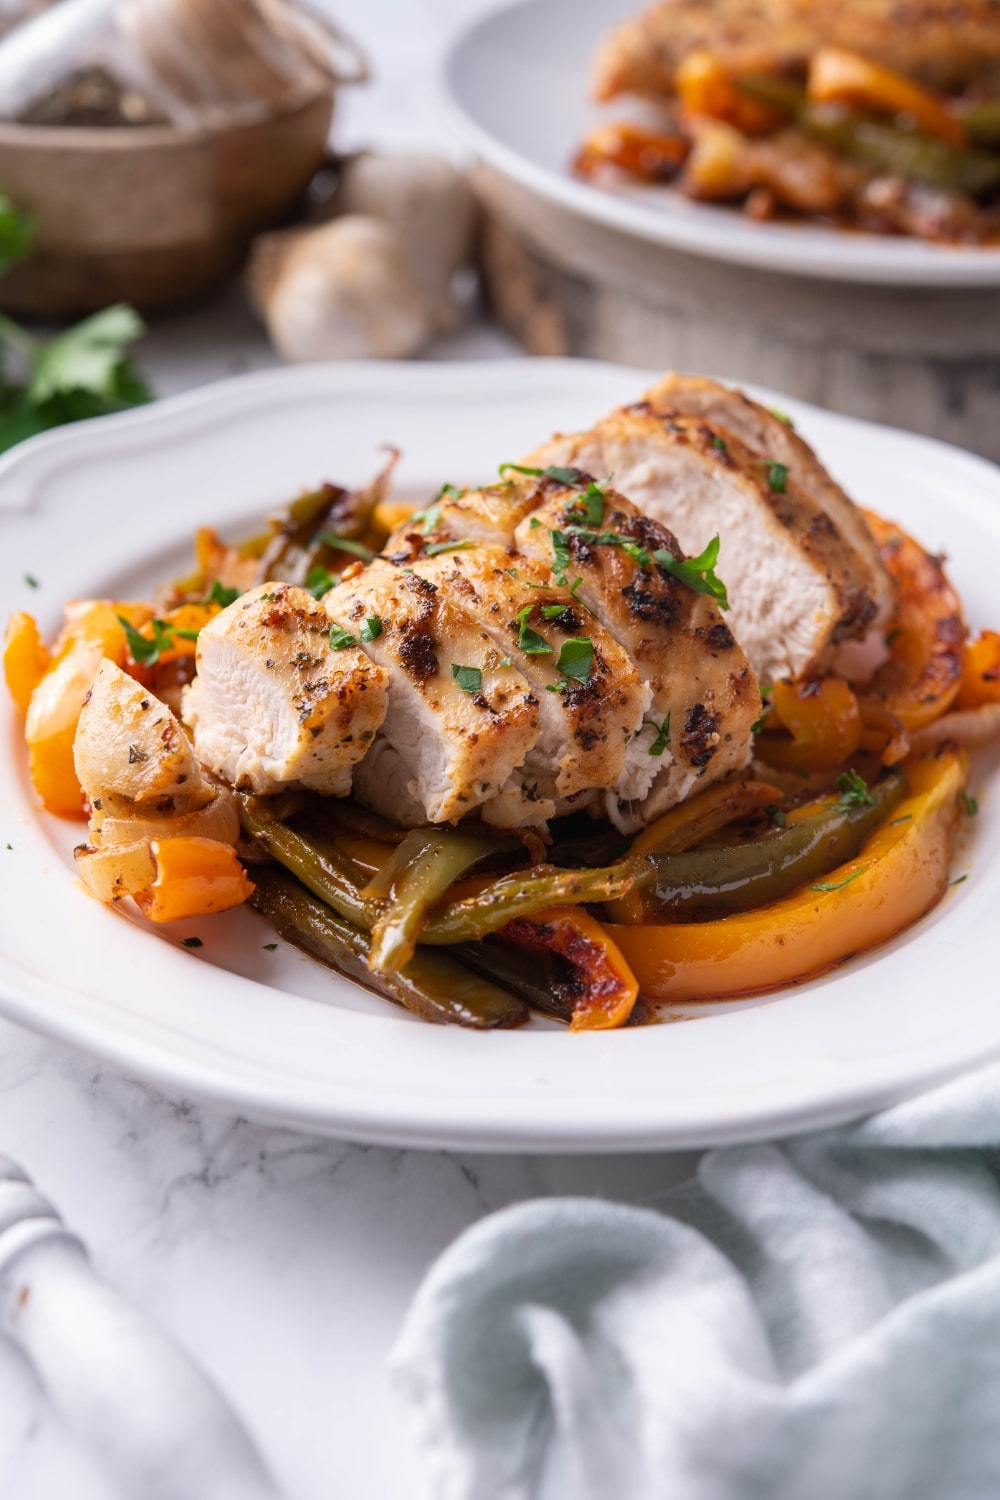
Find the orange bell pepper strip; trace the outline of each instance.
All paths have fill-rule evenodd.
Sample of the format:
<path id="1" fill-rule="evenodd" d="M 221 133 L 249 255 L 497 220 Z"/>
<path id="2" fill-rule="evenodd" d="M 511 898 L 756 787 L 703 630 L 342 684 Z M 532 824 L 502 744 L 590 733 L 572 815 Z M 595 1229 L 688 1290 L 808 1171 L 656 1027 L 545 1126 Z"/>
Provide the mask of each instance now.
<path id="1" fill-rule="evenodd" d="M 880 549 L 883 562 L 897 583 L 897 606 L 885 638 L 892 659 L 880 668 L 864 692 L 881 699 L 906 730 L 915 732 L 947 711 L 958 693 L 962 680 L 965 630 L 960 601 L 945 574 L 941 560 L 928 553 L 897 526 L 866 510 L 864 515 Z"/>
<path id="2" fill-rule="evenodd" d="M 170 644 L 159 651 L 156 658 L 156 666 L 167 665 L 196 654 L 197 642 L 194 636 L 220 612 L 221 606 L 217 604 L 184 603 L 164 612 L 163 616 L 156 616 L 156 623 L 160 626 L 161 637 L 169 638 Z M 140 632 L 144 639 L 154 642 L 154 625 L 151 619 Z M 138 663 L 140 673 L 146 670 L 143 663 Z M 130 656 L 129 664 L 130 671 L 135 664 Z"/>
<path id="3" fill-rule="evenodd" d="M 785 123 L 783 115 L 768 105 L 753 98 L 738 87 L 720 59 L 708 50 L 696 49 L 685 56 L 676 71 L 675 86 L 683 116 L 709 118 L 725 121 L 747 135 L 760 135 L 776 129 Z"/>
<path id="4" fill-rule="evenodd" d="M 922 130 L 959 148 L 967 145 L 967 134 L 961 123 L 938 96 L 892 69 L 854 52 L 834 47 L 823 47 L 812 56 L 808 80 L 808 97 L 815 103 L 837 103 L 883 114 L 912 116 Z"/>
<path id="5" fill-rule="evenodd" d="M 145 916 L 158 924 L 221 912 L 242 904 L 252 894 L 254 887 L 231 846 L 214 840 L 197 837 L 177 837 L 151 840 L 149 847 L 155 869 L 155 877 L 148 892 L 134 893 L 137 903 Z"/>
<path id="6" fill-rule="evenodd" d="M 621 122 L 608 122 L 591 132 L 575 158 L 574 171 L 584 177 L 594 177 L 602 168 L 613 167 L 645 182 L 658 183 L 672 180 L 678 173 L 690 151 L 690 143 L 679 135 L 669 135 Z"/>
<path id="7" fill-rule="evenodd" d="M 10 616 L 6 629 L 3 651 L 3 667 L 7 688 L 17 708 L 23 713 L 27 712 L 32 694 L 49 666 L 49 655 L 34 617 L 24 612 L 15 612 Z"/>
<path id="8" fill-rule="evenodd" d="M 921 918 L 944 894 L 960 810 L 958 797 L 965 783 L 966 763 L 962 754 L 949 750 L 908 760 L 904 768 L 910 793 L 866 842 L 857 857 L 838 867 L 815 886 L 806 887 L 769 906 L 707 922 L 635 926 L 609 925 L 608 931 L 634 971 L 643 996 L 676 1002 L 713 999 L 765 992 L 822 973 L 854 953 L 880 944 Z"/>
<path id="9" fill-rule="evenodd" d="M 986 704 L 1000 702 L 1000 634 L 987 629 L 976 641 L 966 643 L 963 657 L 961 683 L 953 705 L 960 710 L 977 708 Z"/>
<path id="10" fill-rule="evenodd" d="M 831 677 L 802 683 L 774 682 L 770 697 L 771 712 L 764 727 L 768 730 L 779 725 L 789 731 L 791 739 L 777 737 L 766 732 L 757 739 L 757 752 L 762 760 L 779 768 L 810 772 L 831 770 L 847 762 L 859 748 L 863 726 L 857 698 L 843 678 Z"/>
<path id="11" fill-rule="evenodd" d="M 73 762 L 73 743 L 82 706 L 102 658 L 107 657 L 123 666 L 127 654 L 126 635 L 117 616 L 121 615 L 138 628 L 153 614 L 149 605 L 90 600 L 76 601 L 67 606 L 65 624 L 53 648 L 50 665 L 32 692 L 26 714 L 25 735 L 29 756 L 29 772 L 36 792 L 47 810 L 66 819 L 84 816 L 84 800 Z"/>
<path id="12" fill-rule="evenodd" d="M 638 984 L 620 950 L 600 922 L 574 906 L 557 906 L 508 922 L 500 931 L 499 936 L 522 948 L 553 956 L 562 961 L 564 972 L 553 980 L 554 987 L 572 1004 L 571 1031 L 613 1029 L 622 1026 L 631 1015 L 638 993 Z"/>

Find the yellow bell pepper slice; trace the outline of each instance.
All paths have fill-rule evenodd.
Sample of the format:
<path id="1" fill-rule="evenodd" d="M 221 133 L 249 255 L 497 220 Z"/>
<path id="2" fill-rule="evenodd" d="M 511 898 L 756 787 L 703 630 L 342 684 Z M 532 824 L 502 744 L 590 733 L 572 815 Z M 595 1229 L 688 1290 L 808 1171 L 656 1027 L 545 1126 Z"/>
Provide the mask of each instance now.
<path id="1" fill-rule="evenodd" d="M 856 856 L 823 879 L 771 905 L 722 919 L 697 923 L 630 926 L 610 924 L 606 928 L 634 972 L 644 997 L 677 1002 L 715 999 L 764 992 L 819 974 L 851 955 L 887 940 L 922 917 L 944 895 L 959 813 L 958 797 L 965 783 L 966 763 L 961 753 L 949 750 L 910 759 L 904 766 L 911 792 Z"/>
<path id="2" fill-rule="evenodd" d="M 49 666 L 49 655 L 34 617 L 24 612 L 15 612 L 10 616 L 6 629 L 3 651 L 3 667 L 7 688 L 17 708 L 23 713 L 27 712 L 32 694 Z"/>

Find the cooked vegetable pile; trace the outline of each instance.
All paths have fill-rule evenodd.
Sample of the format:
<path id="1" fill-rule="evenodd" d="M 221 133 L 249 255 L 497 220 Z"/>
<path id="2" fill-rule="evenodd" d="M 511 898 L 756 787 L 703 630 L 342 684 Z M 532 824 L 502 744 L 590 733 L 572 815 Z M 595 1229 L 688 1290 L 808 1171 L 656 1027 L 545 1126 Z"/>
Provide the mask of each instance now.
<path id="1" fill-rule="evenodd" d="M 419 515 L 389 498 L 394 453 L 371 485 L 353 492 L 331 484 L 297 498 L 252 539 L 232 546 L 206 527 L 197 534 L 195 570 L 153 601 L 75 600 L 51 648 L 28 613 L 10 618 L 3 659 L 8 688 L 23 715 L 32 785 L 47 811 L 90 822 L 76 865 L 87 890 L 110 905 L 130 899 L 154 923 L 187 922 L 248 902 L 289 942 L 424 1019 L 481 1028 L 518 1026 L 533 1009 L 588 1031 L 651 1020 L 651 1004 L 761 992 L 814 974 L 914 923 L 945 892 L 957 824 L 976 807 L 966 790 L 966 751 L 1000 732 L 1000 635 L 988 631 L 971 643 L 941 561 L 887 521 L 854 515 L 887 605 L 867 602 L 859 624 L 846 585 L 828 625 L 825 664 L 760 687 L 718 611 L 728 604 L 725 536 L 690 560 L 670 533 L 634 513 L 610 485 L 572 466 L 504 465 L 500 483 L 477 492 L 448 485 Z M 566 763 L 574 775 L 597 752 L 590 787 L 550 799 L 555 813 L 530 814 L 546 766 L 461 812 L 429 820 L 413 789 L 427 766 L 399 714 L 419 692 L 446 699 L 445 723 L 421 719 L 417 739 L 448 738 L 470 713 L 486 738 L 502 711 L 486 698 L 495 677 L 505 713 L 522 670 L 535 711 L 579 747 Z M 497 608 L 505 658 L 486 635 L 461 637 L 461 662 L 436 661 L 450 643 L 425 633 L 448 588 L 458 601 L 476 582 L 479 613 Z M 801 441 L 775 416 L 792 462 L 744 458 L 759 477 L 746 492 L 766 515 L 795 501 Z M 836 631 L 860 633 L 877 617 L 877 664 L 850 678 L 836 668 Z M 254 748 L 247 702 L 285 673 L 296 695 L 276 708 L 269 741 Z M 399 621 L 364 604 L 366 588 L 392 588 L 423 610 L 400 636 L 401 667 L 390 665 Z M 488 545 L 460 535 L 491 518 L 534 545 L 537 555 L 499 549 L 503 567 L 487 568 Z M 589 739 L 609 700 L 633 727 L 610 769 Z M 720 449 L 702 430 L 683 458 L 734 473 L 740 445 L 731 433 Z M 374 757 L 382 783 L 398 775 L 399 818 L 387 818 L 356 772 Z M 662 694 L 693 689 L 666 680 L 675 657 L 702 679 L 693 708 L 673 717 Z M 238 688 L 224 713 L 222 663 L 236 662 Z M 622 800 L 622 777 L 638 777 L 645 803 Z M 727 761 L 714 723 L 740 744 Z M 629 421 L 651 421 L 649 402 L 625 410 Z M 629 638 L 643 676 L 611 637 Z M 663 631 L 659 657 L 645 650 L 652 629 Z M 743 399 L 701 384 L 698 397 Z M 720 706 L 735 682 L 738 690 L 728 719 Z M 672 444 L 688 431 L 671 419 Z"/>
<path id="2" fill-rule="evenodd" d="M 698 47 L 679 62 L 662 105 L 662 122 L 656 129 L 620 122 L 601 125 L 586 139 L 574 166 L 579 175 L 612 181 L 616 175 L 648 183 L 670 182 L 691 197 L 707 201 L 740 203 L 750 217 L 804 216 L 838 226 L 950 242 L 989 244 L 1000 242 L 1000 100 L 973 84 L 946 94 L 877 60 L 840 46 L 820 46 L 805 65 L 785 62 L 773 71 L 748 71 L 735 59 Z"/>

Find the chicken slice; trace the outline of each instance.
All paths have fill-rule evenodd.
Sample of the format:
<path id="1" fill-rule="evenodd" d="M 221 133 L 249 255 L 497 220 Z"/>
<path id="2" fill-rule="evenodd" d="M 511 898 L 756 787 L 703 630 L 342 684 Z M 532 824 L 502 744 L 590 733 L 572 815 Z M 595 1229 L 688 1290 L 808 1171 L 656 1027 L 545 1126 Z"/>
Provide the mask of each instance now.
<path id="1" fill-rule="evenodd" d="M 853 549 L 858 567 L 866 576 L 866 590 L 875 604 L 870 628 L 885 626 L 896 604 L 894 583 L 881 558 L 880 552 L 862 513 L 786 419 L 747 397 L 744 393 L 703 377 L 687 377 L 670 373 L 643 396 L 656 412 L 665 416 L 677 413 L 688 417 L 701 418 L 739 439 L 761 459 L 775 460 L 787 467 L 801 488 L 826 513 L 846 543 Z"/>
<path id="2" fill-rule="evenodd" d="M 434 582 L 379 558 L 367 567 L 351 571 L 323 598 L 323 608 L 335 626 L 357 638 L 364 630 L 364 648 L 377 667 L 389 677 L 388 712 L 369 754 L 355 771 L 354 789 L 361 800 L 393 821 L 406 826 L 455 821 L 497 796 L 522 764 L 540 733 L 539 700 L 522 674 L 462 605 Z M 529 811 L 524 821 L 542 822 L 545 815 Z"/>
<path id="3" fill-rule="evenodd" d="M 727 587 L 732 611 L 728 623 L 761 680 L 798 678 L 820 669 L 843 638 L 863 636 L 877 609 L 866 587 L 868 576 L 826 512 L 807 495 L 793 475 L 747 448 L 738 438 L 700 419 L 659 414 L 649 402 L 640 402 L 612 413 L 584 434 L 556 437 L 525 461 L 537 466 L 570 465 L 597 475 L 614 474 L 616 483 L 641 513 L 671 530 L 687 554 L 698 556 L 717 533 L 722 538 L 718 569 Z"/>
<path id="4" fill-rule="evenodd" d="M 561 574 L 560 554 L 553 546 L 553 536 L 566 538 L 566 581 L 628 655 L 652 697 L 639 734 L 631 741 L 622 775 L 605 797 L 607 813 L 622 831 L 633 831 L 689 795 L 696 785 L 717 780 L 747 765 L 752 749 L 751 726 L 760 713 L 760 698 L 754 674 L 713 599 L 694 591 L 652 560 L 659 548 L 682 560 L 681 548 L 669 531 L 642 515 L 632 503 L 603 483 L 600 502 L 592 496 L 586 517 L 581 507 L 590 476 L 579 471 L 572 487 L 555 478 L 517 478 L 490 491 L 490 524 L 497 538 L 511 542 L 519 553 Z M 483 533 L 483 514 L 475 492 L 441 505 L 440 522 L 456 538 Z M 586 541 L 581 532 L 616 536 L 617 543 Z M 508 495 L 509 509 L 504 522 L 500 493 Z"/>
<path id="5" fill-rule="evenodd" d="M 102 660 L 82 709 L 73 748 L 76 773 L 89 801 L 99 815 L 107 810 L 105 803 L 138 804 L 158 812 L 195 810 L 212 802 L 216 791 L 205 779 L 188 738 L 170 709 L 109 659 Z"/>
<path id="6" fill-rule="evenodd" d="M 506 547 L 465 541 L 444 552 L 446 532 L 413 530 L 404 525 L 385 545 L 394 557 L 405 557 L 409 567 L 470 610 L 504 656 L 512 658 L 538 700 L 539 736 L 515 777 L 523 800 L 548 805 L 547 817 L 567 812 L 593 800 L 599 790 L 616 786 L 624 771 L 629 748 L 649 708 L 651 694 L 619 643 L 567 589 L 554 586 L 549 565 L 510 552 Z M 519 813 L 513 789 L 482 809 L 487 821 L 503 822 Z M 568 677 L 558 668 L 564 652 L 575 659 L 576 677 Z M 593 648 L 588 660 L 584 642 Z"/>
<path id="7" fill-rule="evenodd" d="M 387 711 L 386 673 L 356 644 L 333 650 L 328 616 L 307 591 L 295 586 L 270 582 L 243 594 L 200 631 L 197 650 L 197 676 L 184 695 L 184 717 L 193 730 L 195 750 L 201 761 L 238 789 L 266 795 L 296 784 L 329 795 L 347 795 L 354 766 L 365 755 Z"/>

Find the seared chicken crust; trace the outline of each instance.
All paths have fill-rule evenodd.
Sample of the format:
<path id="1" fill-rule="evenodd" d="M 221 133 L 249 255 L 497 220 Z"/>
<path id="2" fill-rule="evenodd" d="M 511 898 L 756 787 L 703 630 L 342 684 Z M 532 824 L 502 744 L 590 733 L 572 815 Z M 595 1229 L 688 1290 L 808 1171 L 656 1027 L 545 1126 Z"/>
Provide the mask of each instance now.
<path id="1" fill-rule="evenodd" d="M 606 483 L 601 486 L 605 503 L 597 531 L 618 537 L 618 544 L 586 540 L 580 522 L 580 495 L 592 475 L 578 468 L 576 488 L 551 477 L 513 476 L 507 483 L 439 504 L 439 526 L 456 538 L 482 539 L 485 535 L 558 573 L 553 537 L 564 536 L 568 550 L 567 577 L 579 602 L 623 648 L 651 697 L 640 732 L 631 741 L 622 777 L 605 794 L 606 811 L 619 828 L 630 832 L 687 796 L 698 782 L 716 781 L 748 764 L 752 749 L 751 725 L 761 711 L 755 675 L 715 601 L 687 586 L 653 560 L 652 553 L 662 548 L 681 562 L 685 556 L 676 538 Z"/>
<path id="2" fill-rule="evenodd" d="M 709 49 L 734 73 L 772 72 L 803 65 L 819 47 L 836 46 L 863 53 L 914 78 L 944 89 L 979 81 L 989 87 L 1000 82 L 1000 0 L 841 0 L 836 4 L 821 4 L 814 0 L 662 0 L 615 29 L 604 41 L 596 58 L 594 90 L 600 100 L 628 93 L 660 101 L 673 95 L 676 69 L 685 56 L 696 49 Z"/>
<path id="3" fill-rule="evenodd" d="M 269 583 L 245 593 L 200 631 L 197 650 L 197 676 L 184 695 L 184 718 L 193 731 L 195 749 L 201 761 L 238 789 L 266 795 L 293 783 L 329 795 L 345 795 L 350 789 L 352 768 L 365 754 L 386 712 L 386 675 L 356 644 L 338 652 L 330 648 L 328 616 L 307 591 L 292 585 Z"/>

